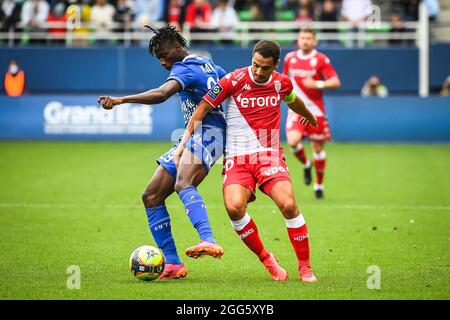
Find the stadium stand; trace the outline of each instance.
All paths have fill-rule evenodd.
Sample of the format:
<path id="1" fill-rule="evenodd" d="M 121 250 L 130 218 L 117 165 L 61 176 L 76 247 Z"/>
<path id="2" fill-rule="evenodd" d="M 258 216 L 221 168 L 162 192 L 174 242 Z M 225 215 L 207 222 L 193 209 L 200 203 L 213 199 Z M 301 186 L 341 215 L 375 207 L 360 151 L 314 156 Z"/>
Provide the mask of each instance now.
<path id="1" fill-rule="evenodd" d="M 142 45 L 148 36 L 143 27 L 146 23 L 156 27 L 169 23 L 176 25 L 189 40 L 210 41 L 214 43 L 226 42 L 249 47 L 254 39 L 275 37 L 283 44 L 295 44 L 296 33 L 301 26 L 312 25 L 319 31 L 319 38 L 327 44 L 337 44 L 345 46 L 383 46 L 403 44 L 411 44 L 416 38 L 419 0 L 369 0 L 362 2 L 360 7 L 355 7 L 351 0 L 232 0 L 225 1 L 210 0 L 18 0 L 0 0 L 0 45 L 59 44 L 83 46 L 94 45 Z M 442 0 L 436 7 L 437 0 L 425 0 L 429 5 L 435 29 L 432 34 L 439 41 L 449 40 L 450 2 Z M 236 12 L 238 22 L 227 28 L 217 27 L 217 15 L 212 14 L 226 1 L 229 9 Z M 394 13 L 401 22 L 401 28 L 393 27 L 390 22 Z M 31 15 L 32 10 L 40 14 Z"/>

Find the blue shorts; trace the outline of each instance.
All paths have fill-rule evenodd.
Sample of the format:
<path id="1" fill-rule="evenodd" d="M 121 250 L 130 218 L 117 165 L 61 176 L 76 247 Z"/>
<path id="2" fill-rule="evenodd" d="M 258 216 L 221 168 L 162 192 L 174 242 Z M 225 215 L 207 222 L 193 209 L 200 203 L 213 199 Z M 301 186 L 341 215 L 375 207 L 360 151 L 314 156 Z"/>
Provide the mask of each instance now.
<path id="1" fill-rule="evenodd" d="M 208 173 L 214 164 L 223 154 L 225 143 L 225 130 L 217 127 L 209 126 L 203 126 L 201 129 L 202 133 L 196 131 L 188 141 L 186 144 L 186 149 L 189 150 L 200 159 Z M 158 164 L 164 167 L 172 176 L 176 181 L 177 170 L 173 158 L 173 154 L 179 144 L 178 141 L 171 149 L 156 160 Z"/>

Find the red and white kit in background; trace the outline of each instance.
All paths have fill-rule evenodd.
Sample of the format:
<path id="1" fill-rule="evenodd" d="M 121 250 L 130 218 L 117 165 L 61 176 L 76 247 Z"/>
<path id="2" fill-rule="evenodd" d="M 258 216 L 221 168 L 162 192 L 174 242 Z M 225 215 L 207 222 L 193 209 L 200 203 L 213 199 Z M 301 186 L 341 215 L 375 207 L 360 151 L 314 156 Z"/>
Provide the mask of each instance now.
<path id="1" fill-rule="evenodd" d="M 258 83 L 254 81 L 250 66 L 235 71 L 222 78 L 219 82 L 204 98 L 214 107 L 218 107 L 225 100 L 230 97 L 227 107 L 227 124 L 226 153 L 224 161 L 223 182 L 223 187 L 232 184 L 240 184 L 250 189 L 255 193 L 256 183 L 264 193 L 270 196 L 271 189 L 276 182 L 290 179 L 283 152 L 279 142 L 280 134 L 280 120 L 281 114 L 280 105 L 283 99 L 293 91 L 291 80 L 286 76 L 275 71 L 266 83 Z M 254 195 L 251 201 L 255 200 Z"/>
<path id="2" fill-rule="evenodd" d="M 318 122 L 318 126 L 314 127 L 310 125 L 306 126 L 300 124 L 301 116 L 289 109 L 286 125 L 286 131 L 294 130 L 301 132 L 303 136 L 308 136 L 310 140 L 321 141 L 329 141 L 331 137 L 330 131 L 326 115 L 322 90 L 318 89 L 312 89 L 308 88 L 303 84 L 303 80 L 307 78 L 311 78 L 316 81 L 322 81 L 337 76 L 336 72 L 327 56 L 314 49 L 309 55 L 304 55 L 300 49 L 287 54 L 284 61 L 283 74 L 287 75 L 292 81 L 296 95 L 303 100 L 308 109 L 317 117 Z"/>

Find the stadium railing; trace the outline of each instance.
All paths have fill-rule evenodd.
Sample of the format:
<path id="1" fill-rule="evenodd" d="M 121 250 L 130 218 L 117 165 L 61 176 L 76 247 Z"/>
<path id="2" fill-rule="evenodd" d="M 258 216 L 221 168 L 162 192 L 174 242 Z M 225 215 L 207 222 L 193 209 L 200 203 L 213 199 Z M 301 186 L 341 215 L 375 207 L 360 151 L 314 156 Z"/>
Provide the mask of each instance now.
<path id="1" fill-rule="evenodd" d="M 312 28 L 317 31 L 319 40 L 336 42 L 347 47 L 363 47 L 375 45 L 387 45 L 392 40 L 399 40 L 417 44 L 419 37 L 419 22 L 404 22 L 405 32 L 391 32 L 390 22 L 362 23 L 356 28 L 348 22 L 315 22 L 302 23 L 291 21 L 280 21 L 278 22 L 240 22 L 233 31 L 223 32 L 216 31 L 211 25 L 196 25 L 202 31 L 194 31 L 187 23 L 183 27 L 183 34 L 189 42 L 203 42 L 216 43 L 227 42 L 244 47 L 248 47 L 258 40 L 264 40 L 275 39 L 282 44 L 295 44 L 300 29 L 304 27 Z M 0 43 L 12 47 L 18 45 L 26 45 L 33 41 L 48 43 L 64 44 L 68 46 L 74 45 L 74 41 L 81 40 L 86 41 L 85 46 L 105 42 L 122 45 L 126 47 L 140 43 L 149 39 L 149 31 L 140 26 L 113 23 L 108 30 L 97 30 L 95 23 L 81 23 L 77 24 L 62 22 L 49 22 L 42 25 L 40 29 L 31 29 L 19 24 L 18 29 L 0 33 Z M 165 25 L 165 22 L 154 22 L 149 25 L 157 28 Z"/>

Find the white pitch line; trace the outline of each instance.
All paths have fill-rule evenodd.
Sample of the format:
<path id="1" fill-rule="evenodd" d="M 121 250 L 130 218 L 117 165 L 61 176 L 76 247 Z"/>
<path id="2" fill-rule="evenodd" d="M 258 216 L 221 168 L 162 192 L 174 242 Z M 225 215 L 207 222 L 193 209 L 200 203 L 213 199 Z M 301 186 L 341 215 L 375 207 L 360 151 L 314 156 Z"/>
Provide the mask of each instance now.
<path id="1" fill-rule="evenodd" d="M 416 210 L 441 211 L 450 211 L 450 205 L 380 205 L 358 204 L 346 204 L 342 205 L 336 204 L 304 205 L 300 204 L 300 209 L 304 208 L 313 209 L 333 209 L 356 210 L 405 210 L 409 211 Z M 72 203 L 74 204 L 66 203 L 13 203 L 5 202 L 0 204 L 0 208 L 19 209 L 23 208 L 36 209 L 110 209 L 114 210 L 131 209 L 142 209 L 144 205 L 109 204 L 99 205 L 78 203 L 80 204 Z M 260 205 L 250 204 L 250 208 L 271 209 L 276 209 L 275 205 Z M 223 205 L 207 205 L 207 207 L 213 209 L 224 209 Z M 178 209 L 182 207 L 181 202 L 180 205 L 167 205 L 168 208 Z"/>

